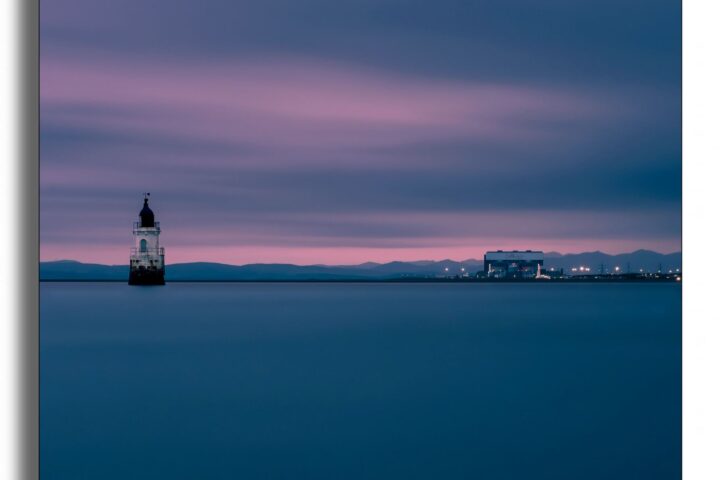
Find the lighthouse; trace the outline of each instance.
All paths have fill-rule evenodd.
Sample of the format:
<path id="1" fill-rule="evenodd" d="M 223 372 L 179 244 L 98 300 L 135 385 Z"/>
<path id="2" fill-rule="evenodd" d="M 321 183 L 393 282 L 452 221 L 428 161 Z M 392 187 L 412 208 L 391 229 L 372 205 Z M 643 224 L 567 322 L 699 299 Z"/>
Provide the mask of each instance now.
<path id="1" fill-rule="evenodd" d="M 133 224 L 134 246 L 131 251 L 130 262 L 129 285 L 165 285 L 164 275 L 165 271 L 164 254 L 164 248 L 160 246 L 159 237 L 161 232 L 159 222 L 155 221 L 154 213 L 149 206 L 149 192 L 144 195 L 144 204 L 139 214 L 139 221 Z"/>

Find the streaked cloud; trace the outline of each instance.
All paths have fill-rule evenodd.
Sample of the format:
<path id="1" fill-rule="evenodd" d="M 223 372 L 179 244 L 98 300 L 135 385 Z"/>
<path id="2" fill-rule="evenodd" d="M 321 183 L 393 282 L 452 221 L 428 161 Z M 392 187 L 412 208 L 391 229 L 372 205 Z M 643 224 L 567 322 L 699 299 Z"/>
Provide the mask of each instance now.
<path id="1" fill-rule="evenodd" d="M 566 251 L 599 249 L 616 252 L 642 247 L 668 251 L 680 249 L 680 165 L 679 23 L 674 2 L 642 2 L 624 7 L 624 16 L 617 14 L 618 5 L 552 1 L 540 8 L 533 2 L 512 1 L 513 7 L 476 1 L 410 5 L 403 2 L 303 2 L 301 18 L 297 2 L 216 2 L 200 10 L 195 2 L 120 2 L 64 0 L 44 6 L 41 21 L 41 235 L 43 257 L 124 262 L 126 228 L 138 209 L 138 193 L 150 189 L 160 219 L 166 226 L 165 241 L 182 260 L 205 259 L 234 262 L 287 260 L 334 263 L 369 260 L 481 256 L 482 248 L 539 248 Z"/>

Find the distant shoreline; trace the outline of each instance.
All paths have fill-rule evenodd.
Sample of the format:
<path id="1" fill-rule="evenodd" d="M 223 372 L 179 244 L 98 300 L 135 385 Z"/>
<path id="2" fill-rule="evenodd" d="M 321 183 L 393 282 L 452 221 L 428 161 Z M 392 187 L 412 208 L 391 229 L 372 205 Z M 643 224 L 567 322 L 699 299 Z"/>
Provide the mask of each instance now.
<path id="1" fill-rule="evenodd" d="M 406 278 L 384 279 L 230 279 L 226 280 L 218 279 L 206 280 L 200 279 L 166 280 L 166 283 L 379 283 L 439 283 L 462 284 L 505 284 L 510 283 L 543 284 L 586 283 L 681 283 L 675 275 L 662 275 L 658 277 L 642 277 L 630 278 L 619 276 L 609 276 L 586 278 L 582 277 L 555 279 L 513 279 L 441 278 Z M 40 279 L 41 283 L 127 283 L 127 280 L 115 279 Z"/>
<path id="2" fill-rule="evenodd" d="M 427 261 L 423 260 L 411 262 L 397 261 L 381 264 L 368 262 L 356 265 L 306 265 L 257 263 L 242 265 L 234 265 L 208 262 L 174 263 L 165 266 L 165 281 L 175 282 L 293 282 L 431 283 L 528 282 L 602 282 L 633 281 L 667 281 L 649 277 L 679 274 L 682 269 L 682 253 L 662 254 L 646 250 L 638 250 L 627 254 L 610 255 L 599 252 L 566 255 L 554 254 L 546 258 L 541 271 L 542 275 L 554 278 L 536 280 L 536 267 L 530 273 L 530 279 L 487 279 L 483 261 L 478 259 Z M 129 265 L 110 265 L 83 263 L 71 260 L 40 262 L 39 277 L 44 281 L 104 281 L 127 282 L 129 274 Z"/>

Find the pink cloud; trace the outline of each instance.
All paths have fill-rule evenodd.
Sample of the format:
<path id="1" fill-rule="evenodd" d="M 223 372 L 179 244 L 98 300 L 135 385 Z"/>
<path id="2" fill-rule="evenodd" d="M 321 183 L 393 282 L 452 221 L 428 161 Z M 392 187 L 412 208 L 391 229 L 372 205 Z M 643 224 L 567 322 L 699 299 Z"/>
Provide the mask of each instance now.
<path id="1" fill-rule="evenodd" d="M 224 214 L 221 227 L 210 219 L 211 231 L 202 223 L 187 223 L 187 219 L 172 215 L 160 216 L 168 263 L 211 261 L 235 264 L 287 262 L 301 264 L 348 264 L 368 261 L 385 262 L 396 260 L 453 259 L 480 258 L 486 250 L 503 249 L 532 249 L 576 252 L 601 249 L 608 253 L 620 253 L 642 248 L 648 248 L 667 253 L 680 250 L 678 238 L 653 233 L 654 225 L 667 221 L 665 212 L 549 212 L 508 211 L 504 212 L 442 212 L 426 213 L 388 212 L 381 214 L 304 214 L 301 223 L 307 226 L 307 230 L 298 229 L 298 223 L 293 223 L 293 215 L 272 215 L 259 224 L 256 218 Z M 129 224 L 117 220 L 103 228 L 96 227 L 95 235 L 102 240 L 93 245 L 86 242 L 82 231 L 67 232 L 43 242 L 41 252 L 42 260 L 73 259 L 90 262 L 124 264 L 131 242 Z M 625 232 L 631 227 L 648 233 L 628 239 Z M 381 233 L 357 236 L 356 232 L 361 232 L 369 228 Z M 94 222 L 95 217 L 83 211 L 84 219 Z M 414 235 L 403 232 L 422 232 Z M 125 244 L 117 240 L 127 239 Z"/>
<path id="2" fill-rule="evenodd" d="M 572 240 L 542 239 L 520 242 L 513 238 L 498 239 L 490 243 L 436 247 L 371 248 L 367 247 L 277 247 L 262 245 L 249 245 L 206 248 L 192 247 L 166 247 L 166 260 L 168 264 L 203 261 L 233 264 L 262 263 L 291 263 L 301 265 L 312 265 L 316 264 L 337 265 L 357 264 L 369 261 L 380 262 L 454 259 L 459 261 L 471 258 L 480 259 L 486 251 L 497 249 L 499 244 L 505 249 L 533 249 L 574 253 L 597 250 L 597 239 Z M 41 252 L 41 261 L 71 259 L 90 263 L 127 264 L 129 251 L 127 245 L 77 246 L 42 243 Z M 677 241 L 670 239 L 638 239 L 629 242 L 621 238 L 603 242 L 603 251 L 612 255 L 649 247 L 654 250 L 666 253 L 678 251 Z"/>
<path id="3" fill-rule="evenodd" d="M 628 112 L 612 98 L 544 87 L 408 77 L 351 65 L 287 59 L 248 62 L 236 65 L 164 63 L 55 55 L 42 59 L 41 80 L 42 120 L 45 126 L 75 127 L 122 135 L 108 143 L 93 143 L 89 136 L 44 150 L 42 173 L 42 260 L 69 258 L 85 261 L 125 264 L 130 241 L 128 228 L 138 208 L 134 192 L 149 184 L 164 188 L 175 203 L 160 215 L 169 262 L 214 261 L 230 263 L 275 262 L 344 264 L 377 261 L 480 257 L 487 248 L 532 248 L 571 251 L 603 249 L 612 253 L 638 248 L 677 251 L 679 240 L 658 234 L 669 221 L 666 212 L 631 211 L 510 211 L 463 200 L 459 211 L 437 211 L 433 202 L 422 202 L 433 211 L 423 211 L 408 201 L 409 195 L 431 196 L 435 175 L 444 173 L 443 156 L 417 154 L 425 143 L 493 141 L 549 156 L 558 149 L 564 150 L 566 162 L 578 162 L 569 151 L 587 141 L 555 125 L 606 122 Z M 356 201 L 337 206 L 336 197 L 320 196 L 326 180 L 306 181 L 300 190 L 291 182 L 230 181 L 249 172 L 253 174 L 299 172 L 321 162 L 346 163 L 356 169 L 373 165 L 385 199 L 395 204 L 365 202 L 365 191 L 354 191 Z M 402 166 L 402 175 L 427 170 L 417 186 L 405 185 L 401 199 L 393 197 L 392 173 Z M 133 141 L 145 138 L 160 139 L 174 145 L 195 144 L 195 150 L 151 148 Z M 481 160 L 485 173 L 510 161 L 489 156 Z M 413 155 L 397 155 L 392 147 L 413 146 Z M 464 185 L 465 190 L 488 187 L 480 175 L 476 184 Z M 204 149 L 214 143 L 250 149 Z M 89 228 L 72 228 L 86 223 L 94 211 L 98 215 Z M 97 210 L 77 208 L 90 198 Z M 522 170 L 546 168 L 539 161 Z M 453 181 L 462 179 L 463 171 L 456 171 Z M 188 227 L 188 218 L 202 219 L 193 225 Z"/>
<path id="4" fill-rule="evenodd" d="M 546 140 L 554 135 L 543 126 L 547 120 L 579 121 L 607 113 L 607 104 L 579 94 L 523 86 L 410 78 L 352 66 L 309 61 L 283 60 L 228 65 L 220 64 L 176 64 L 113 60 L 61 58 L 43 58 L 41 73 L 41 96 L 44 122 L 114 131 L 169 135 L 187 138 L 262 145 L 333 148 L 399 145 L 420 141 L 487 138 L 526 141 Z"/>

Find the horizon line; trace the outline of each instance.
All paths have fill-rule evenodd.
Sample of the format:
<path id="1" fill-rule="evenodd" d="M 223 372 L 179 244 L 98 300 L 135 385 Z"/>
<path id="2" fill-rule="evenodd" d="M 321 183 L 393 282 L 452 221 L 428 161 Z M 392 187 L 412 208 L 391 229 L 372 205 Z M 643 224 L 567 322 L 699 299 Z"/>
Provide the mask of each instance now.
<path id="1" fill-rule="evenodd" d="M 180 265 L 198 263 L 214 264 L 240 267 L 250 265 L 290 265 L 302 267 L 316 266 L 335 267 L 352 267 L 370 263 L 381 265 L 392 263 L 440 262 L 449 261 L 460 263 L 471 261 L 483 262 L 483 259 L 473 258 L 468 258 L 461 260 L 454 260 L 450 258 L 444 258 L 439 260 L 429 259 L 407 260 L 393 260 L 386 262 L 380 262 L 369 260 L 357 263 L 344 263 L 336 264 L 314 263 L 304 264 L 284 262 L 253 262 L 240 264 L 211 261 L 199 260 L 171 263 L 166 265 Z M 682 250 L 673 251 L 668 253 L 664 253 L 642 248 L 629 252 L 625 252 L 614 254 L 607 253 L 600 250 L 563 253 L 555 251 L 542 252 L 545 254 L 556 254 L 560 256 L 591 254 L 601 254 L 609 256 L 617 256 L 634 254 L 638 252 L 648 252 L 660 255 L 669 255 L 682 254 Z M 57 262 L 72 262 L 90 265 L 117 266 L 125 266 L 125 263 L 119 264 L 111 264 L 92 262 L 85 262 L 78 260 L 66 258 L 61 259 L 47 260 L 40 260 L 38 264 Z M 517 250 L 506 250 L 506 252 L 514 252 Z M 516 252 L 523 252 L 520 249 Z"/>

